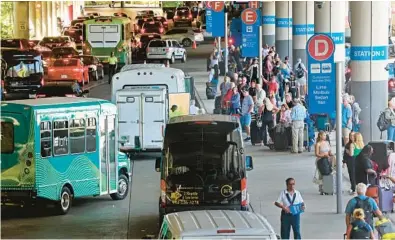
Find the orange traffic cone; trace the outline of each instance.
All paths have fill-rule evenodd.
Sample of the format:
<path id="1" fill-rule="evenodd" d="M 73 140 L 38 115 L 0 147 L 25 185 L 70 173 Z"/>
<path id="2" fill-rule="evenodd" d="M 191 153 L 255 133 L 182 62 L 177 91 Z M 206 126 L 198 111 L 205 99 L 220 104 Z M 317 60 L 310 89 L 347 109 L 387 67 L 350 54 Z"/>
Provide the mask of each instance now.
<path id="1" fill-rule="evenodd" d="M 193 41 L 192 48 L 192 49 L 196 49 L 197 47 L 196 41 Z"/>

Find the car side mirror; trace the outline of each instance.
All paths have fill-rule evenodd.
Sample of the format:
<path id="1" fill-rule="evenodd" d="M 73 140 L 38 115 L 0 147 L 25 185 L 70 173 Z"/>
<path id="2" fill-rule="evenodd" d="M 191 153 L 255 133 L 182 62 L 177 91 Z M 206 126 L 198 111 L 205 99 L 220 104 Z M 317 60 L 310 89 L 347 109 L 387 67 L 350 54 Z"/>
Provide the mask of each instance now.
<path id="1" fill-rule="evenodd" d="M 160 172 L 161 163 L 162 157 L 157 157 L 155 163 L 155 168 L 156 172 Z"/>
<path id="2" fill-rule="evenodd" d="M 253 158 L 250 156 L 246 156 L 245 158 L 246 170 L 249 171 L 253 170 Z"/>
<path id="3" fill-rule="evenodd" d="M 89 92 L 89 90 L 85 90 L 84 89 L 83 94 L 88 94 Z"/>

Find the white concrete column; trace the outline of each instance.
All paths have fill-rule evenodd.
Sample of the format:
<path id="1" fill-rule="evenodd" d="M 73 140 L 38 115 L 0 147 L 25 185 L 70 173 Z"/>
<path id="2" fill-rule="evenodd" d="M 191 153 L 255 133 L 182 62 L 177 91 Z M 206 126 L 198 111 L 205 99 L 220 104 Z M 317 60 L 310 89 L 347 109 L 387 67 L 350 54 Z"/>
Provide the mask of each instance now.
<path id="1" fill-rule="evenodd" d="M 49 36 L 54 36 L 53 31 L 53 26 L 52 9 L 52 2 L 50 1 L 48 2 L 47 3 L 47 31 Z"/>
<path id="2" fill-rule="evenodd" d="M 30 39 L 36 39 L 36 2 L 34 1 L 29 1 L 29 33 Z"/>
<path id="3" fill-rule="evenodd" d="M 387 107 L 388 97 L 388 73 L 385 69 L 388 57 L 388 22 L 389 14 L 386 10 L 390 3 L 386 1 L 350 1 L 352 23 L 351 28 L 351 60 L 352 78 L 351 91 L 360 105 L 362 110 L 360 116 L 362 122 L 360 130 L 364 138 L 365 144 L 371 140 L 378 140 L 380 137 L 380 132 L 376 125 L 380 112 Z"/>
<path id="4" fill-rule="evenodd" d="M 20 38 L 29 39 L 29 2 L 25 1 L 21 2 L 15 2 L 13 3 L 14 7 L 13 11 L 14 19 L 14 23 L 15 25 L 13 29 L 14 31 L 14 37 L 16 38 Z"/>
<path id="5" fill-rule="evenodd" d="M 344 35 L 345 29 L 345 21 L 344 23 L 345 15 L 345 1 L 326 1 L 324 2 L 315 2 L 314 13 L 315 33 L 320 33 L 330 35 L 336 45 L 336 49 L 334 55 L 335 62 L 345 61 L 345 39 Z"/>
<path id="6" fill-rule="evenodd" d="M 40 1 L 36 1 L 35 4 L 35 17 L 36 35 L 36 39 L 41 40 L 43 38 L 42 27 L 42 5 Z"/>
<path id="7" fill-rule="evenodd" d="M 351 2 L 347 1 L 345 3 L 345 35 L 346 37 L 350 37 L 351 35 L 351 29 L 349 23 L 349 15 L 351 18 L 350 11 L 350 3 Z"/>
<path id="8" fill-rule="evenodd" d="M 51 11 L 52 15 L 51 17 L 52 19 L 52 34 L 56 36 L 60 34 L 58 31 L 57 22 L 57 7 L 58 3 L 54 1 L 52 3 L 52 13 Z"/>
<path id="9" fill-rule="evenodd" d="M 267 44 L 270 46 L 274 46 L 275 44 L 275 17 L 275 2 L 273 1 L 264 1 L 263 4 L 263 44 Z"/>
<path id="10" fill-rule="evenodd" d="M 276 42 L 275 41 L 276 50 L 282 59 L 287 56 L 292 60 L 292 1 L 276 1 L 275 5 L 276 19 L 276 32 L 275 36 Z"/>
<path id="11" fill-rule="evenodd" d="M 304 64 L 307 64 L 306 44 L 309 39 L 314 33 L 314 1 L 296 1 L 292 3 L 293 21 L 293 34 L 292 38 L 293 42 L 293 59 L 296 63 L 296 59 L 300 58 Z"/>
<path id="12" fill-rule="evenodd" d="M 43 37 L 48 36 L 48 25 L 47 2 L 43 1 L 41 1 L 42 13 L 42 19 L 41 17 L 42 21 L 42 33 Z"/>

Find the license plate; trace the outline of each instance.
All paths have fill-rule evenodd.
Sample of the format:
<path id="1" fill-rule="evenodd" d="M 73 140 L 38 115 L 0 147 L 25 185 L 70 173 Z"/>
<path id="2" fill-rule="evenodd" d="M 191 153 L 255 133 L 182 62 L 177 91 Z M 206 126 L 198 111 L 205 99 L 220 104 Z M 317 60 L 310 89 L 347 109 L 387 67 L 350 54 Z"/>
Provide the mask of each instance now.
<path id="1" fill-rule="evenodd" d="M 187 17 L 182 17 L 182 19 L 185 19 Z"/>
<path id="2" fill-rule="evenodd" d="M 11 86 L 18 86 L 20 84 L 17 82 L 15 83 L 11 83 Z"/>
<path id="3" fill-rule="evenodd" d="M 35 99 L 36 98 L 36 94 L 29 94 L 29 98 L 31 99 Z"/>
<path id="4" fill-rule="evenodd" d="M 63 79 L 68 78 L 68 76 L 66 75 L 61 75 L 62 80 Z"/>

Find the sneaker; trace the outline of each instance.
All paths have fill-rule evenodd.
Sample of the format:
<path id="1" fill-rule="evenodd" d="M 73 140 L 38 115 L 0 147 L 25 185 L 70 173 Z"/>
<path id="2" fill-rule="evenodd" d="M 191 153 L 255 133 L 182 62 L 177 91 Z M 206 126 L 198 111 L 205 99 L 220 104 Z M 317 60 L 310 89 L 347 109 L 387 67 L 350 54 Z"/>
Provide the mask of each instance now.
<path id="1" fill-rule="evenodd" d="M 243 140 L 246 142 L 251 140 L 251 137 L 248 137 Z"/>

